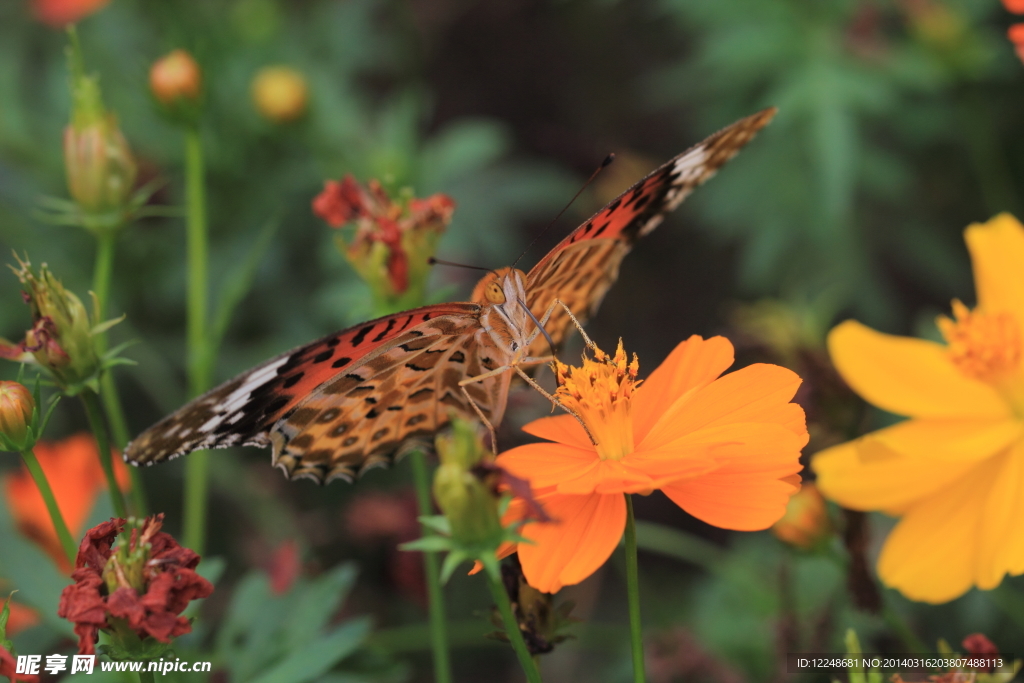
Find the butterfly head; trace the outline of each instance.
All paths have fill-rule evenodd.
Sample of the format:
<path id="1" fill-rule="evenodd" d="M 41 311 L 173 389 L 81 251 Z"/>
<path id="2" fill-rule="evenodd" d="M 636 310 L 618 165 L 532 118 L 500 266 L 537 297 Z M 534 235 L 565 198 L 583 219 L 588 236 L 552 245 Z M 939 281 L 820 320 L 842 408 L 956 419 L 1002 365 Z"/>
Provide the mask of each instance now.
<path id="1" fill-rule="evenodd" d="M 523 271 L 512 268 L 502 268 L 485 277 L 477 284 L 472 297 L 473 301 L 488 307 L 486 329 L 493 339 L 513 354 L 521 354 L 526 352 L 528 333 L 531 328 L 529 313 L 525 307 L 526 296 L 525 287 L 526 276 Z"/>

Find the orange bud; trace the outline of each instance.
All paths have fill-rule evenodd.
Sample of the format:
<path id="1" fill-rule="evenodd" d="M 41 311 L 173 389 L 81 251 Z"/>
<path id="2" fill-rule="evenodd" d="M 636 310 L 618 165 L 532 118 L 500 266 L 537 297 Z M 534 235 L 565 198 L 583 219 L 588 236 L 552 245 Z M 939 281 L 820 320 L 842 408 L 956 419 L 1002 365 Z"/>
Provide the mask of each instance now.
<path id="1" fill-rule="evenodd" d="M 154 63 L 150 70 L 150 88 L 157 100 L 166 105 L 172 105 L 182 101 L 198 101 L 202 86 L 202 76 L 200 68 L 194 59 L 186 50 L 176 49 Z"/>
<path id="2" fill-rule="evenodd" d="M 801 549 L 810 549 L 831 534 L 832 530 L 824 498 L 813 483 L 808 482 L 803 484 L 800 490 L 791 497 L 784 515 L 772 528 L 772 532 L 782 541 Z"/>
<path id="3" fill-rule="evenodd" d="M 132 190 L 137 173 L 136 163 L 126 140 L 118 127 L 113 115 L 108 115 L 93 124 L 80 127 L 70 124 L 64 131 L 64 153 L 69 193 L 84 210 L 91 212 L 103 212 L 123 208 Z"/>
<path id="4" fill-rule="evenodd" d="M 1003 0 L 1003 4 L 1008 11 L 1017 14 L 1024 14 L 1024 0 Z"/>
<path id="5" fill-rule="evenodd" d="M 259 112 L 266 118 L 275 123 L 286 123 L 300 118 L 306 112 L 308 99 L 308 89 L 306 81 L 301 73 L 288 67 L 277 66 L 262 69 L 253 80 L 251 90 L 253 100 Z"/>
<path id="6" fill-rule="evenodd" d="M 72 24 L 104 7 L 110 0 L 33 0 L 31 6 L 32 12 L 36 19 L 55 28 L 62 28 L 68 24 Z"/>
<path id="7" fill-rule="evenodd" d="M 27 443 L 27 439 L 35 408 L 35 401 L 30 391 L 20 383 L 12 381 L 0 381 L 0 433 L 10 445 L 24 447 Z"/>

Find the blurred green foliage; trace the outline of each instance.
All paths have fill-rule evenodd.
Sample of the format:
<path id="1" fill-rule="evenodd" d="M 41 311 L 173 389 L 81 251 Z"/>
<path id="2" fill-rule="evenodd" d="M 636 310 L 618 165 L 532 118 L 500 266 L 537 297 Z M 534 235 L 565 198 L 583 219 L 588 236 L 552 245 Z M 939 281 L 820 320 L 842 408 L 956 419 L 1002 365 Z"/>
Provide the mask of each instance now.
<path id="1" fill-rule="evenodd" d="M 851 315 L 893 331 L 910 331 L 955 297 L 973 299 L 961 229 L 998 211 L 1021 209 L 1023 72 L 1003 34 L 1008 21 L 997 0 L 617 0 L 413 1 L 385 0 L 114 0 L 79 27 L 88 70 L 98 72 L 104 96 L 140 161 L 140 182 L 164 179 L 154 201 L 168 209 L 182 204 L 181 131 L 160 116 L 147 91 L 147 67 L 170 48 L 189 48 L 204 70 L 213 289 L 239 307 L 225 335 L 216 377 L 221 380 L 278 352 L 369 316 L 369 296 L 334 248 L 332 231 L 312 216 L 309 203 L 329 177 L 378 178 L 392 190 L 411 185 L 419 197 L 445 191 L 458 205 L 440 256 L 486 266 L 507 265 L 560 208 L 610 148 L 657 163 L 743 115 L 774 104 L 781 110 L 770 128 L 631 255 L 594 326 L 599 336 L 630 335 L 647 368 L 686 335 L 721 330 L 732 302 L 769 295 L 814 312 L 819 336 L 832 318 Z M 197 633 L 179 642 L 184 654 L 213 657 L 234 681 L 298 681 L 426 680 L 425 638 L 406 637 L 424 619 L 407 568 L 392 549 L 400 539 L 360 541 L 344 512 L 360 495 L 405 485 L 405 467 L 323 490 L 286 482 L 267 467 L 267 454 L 226 452 L 215 457 L 212 550 L 226 561 Z M 786 646 L 842 651 L 847 626 L 877 647 L 906 648 L 883 617 L 857 611 L 846 589 L 844 552 L 838 540 L 821 554 L 797 554 L 766 534 L 720 535 L 654 496 L 637 502 L 649 525 L 640 535 L 644 615 L 654 633 L 682 634 L 674 646 L 691 659 L 667 660 L 660 683 L 693 678 L 777 680 Z M 0 3 L 0 246 L 46 262 L 71 290 L 84 296 L 91 279 L 94 242 L 86 232 L 36 221 L 40 196 L 66 197 L 60 139 L 70 111 L 63 34 L 32 21 L 25 1 Z M 127 354 L 139 363 L 117 375 L 135 432 L 184 401 L 184 232 L 181 218 L 146 218 L 127 228 L 119 241 L 110 314 L 129 317 L 111 332 L 112 344 L 139 339 Z M 543 664 L 556 680 L 620 681 L 628 670 L 621 582 L 614 562 L 573 594 L 586 625 Z M 887 592 L 886 603 L 928 643 L 983 630 L 1000 643 L 1022 642 L 1021 580 L 1010 580 L 995 594 L 974 592 L 949 605 L 923 608 Z M 0 506 L 0 573 L 41 616 L 42 624 L 16 636 L 19 652 L 55 652 L 69 643 L 70 625 L 54 617 L 63 577 L 11 524 L 5 504 Z M 475 636 L 486 631 L 484 590 L 457 574 L 447 596 L 461 634 L 455 669 L 458 680 L 496 680 L 513 660 Z M 282 126 L 262 119 L 249 98 L 251 78 L 273 63 L 297 68 L 310 84 L 309 112 L 299 121 Z M 285 537 L 299 539 L 309 555 L 308 574 L 287 596 L 272 596 L 260 567 L 270 548 Z M 174 530 L 180 497 L 180 465 L 145 471 L 150 497 Z M 9 274 L 0 311 L 0 335 L 19 340 L 29 320 Z M 474 276 L 448 270 L 435 275 L 437 297 L 463 297 Z M 83 415 L 62 404 L 52 425 L 54 435 L 84 427 Z M 601 203 L 589 192 L 568 214 L 580 218 Z M 566 218 L 544 238 L 551 244 L 569 229 Z M 513 413 L 544 410 L 513 397 Z M 92 520 L 110 515 L 102 497 Z M 707 664 L 696 674 L 682 661 Z M 887 523 L 874 519 L 875 539 Z"/>

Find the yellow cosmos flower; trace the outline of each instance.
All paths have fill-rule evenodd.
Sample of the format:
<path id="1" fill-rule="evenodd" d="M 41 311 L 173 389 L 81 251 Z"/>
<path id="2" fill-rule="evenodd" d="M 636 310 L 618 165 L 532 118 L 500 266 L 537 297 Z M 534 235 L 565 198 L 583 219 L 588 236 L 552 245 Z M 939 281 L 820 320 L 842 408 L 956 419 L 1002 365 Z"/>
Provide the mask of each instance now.
<path id="1" fill-rule="evenodd" d="M 581 418 L 586 428 L 569 415 L 539 419 L 523 429 L 550 442 L 525 445 L 500 454 L 496 463 L 513 475 L 529 480 L 537 498 L 553 521 L 526 523 L 520 534 L 533 542 L 518 544 L 519 557 L 528 583 L 542 592 L 553 593 L 565 585 L 578 583 L 598 569 L 616 548 L 626 526 L 626 493 L 649 493 L 658 488 L 687 512 L 713 525 L 729 529 L 755 530 L 768 528 L 783 515 L 790 495 L 797 489 L 800 451 L 808 440 L 803 409 L 791 402 L 801 378 L 785 368 L 760 363 L 720 377 L 733 362 L 733 347 L 727 339 L 692 337 L 683 343 L 641 384 L 636 356 L 629 362 L 621 344 L 613 357 L 595 349 L 593 360 L 584 357 L 582 368 L 557 364 L 558 400 Z M 523 506 L 514 500 L 508 516 L 513 519 Z M 503 555 L 516 550 L 506 545 Z"/>
<path id="2" fill-rule="evenodd" d="M 937 603 L 955 599 L 974 585 L 985 590 L 998 586 L 1005 574 L 1024 574 L 1024 364 L 1022 360 L 1022 331 L 1024 327 L 1024 228 L 1014 217 L 1003 213 L 985 224 L 970 225 L 964 235 L 972 258 L 978 302 L 974 311 L 955 300 L 952 318 L 940 318 L 939 325 L 947 344 L 882 334 L 849 320 L 830 333 L 829 349 L 838 370 L 854 390 L 875 406 L 911 419 L 819 453 L 813 463 L 821 491 L 844 506 L 859 510 L 878 510 L 901 518 L 882 549 L 877 568 L 882 581 L 915 600 Z"/>

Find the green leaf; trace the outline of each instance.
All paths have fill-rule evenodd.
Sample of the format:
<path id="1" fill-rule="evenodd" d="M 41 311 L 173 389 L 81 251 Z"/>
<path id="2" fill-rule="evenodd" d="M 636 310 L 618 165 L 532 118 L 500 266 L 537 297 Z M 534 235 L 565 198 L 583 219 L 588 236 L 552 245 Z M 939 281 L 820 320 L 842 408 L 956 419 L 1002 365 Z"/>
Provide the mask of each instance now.
<path id="1" fill-rule="evenodd" d="M 259 265 L 267 251 L 280 223 L 280 218 L 276 216 L 268 220 L 247 253 L 245 258 L 230 272 L 225 276 L 210 332 L 210 348 L 213 352 L 220 346 L 234 312 L 251 288 Z"/>
<path id="2" fill-rule="evenodd" d="M 371 623 L 369 618 L 361 618 L 347 623 L 332 632 L 309 643 L 306 647 L 294 650 L 282 661 L 260 676 L 254 679 L 249 683 L 305 683 L 327 672 L 330 668 L 353 652 L 366 638 L 369 633 Z"/>
<path id="3" fill-rule="evenodd" d="M 6 630 L 10 612 L 10 602 L 14 592 L 12 591 L 5 600 L 2 610 L 0 610 L 0 646 L 12 653 L 13 645 L 6 635 Z"/>
<path id="4" fill-rule="evenodd" d="M 452 546 L 452 542 L 450 538 L 441 536 L 428 536 L 417 540 L 401 544 L 398 546 L 400 550 L 407 551 L 436 552 L 449 550 Z"/>
<path id="5" fill-rule="evenodd" d="M 357 569 L 354 563 L 345 563 L 301 588 L 298 595 L 289 596 L 289 602 L 292 607 L 283 625 L 284 635 L 288 650 L 294 650 L 315 637 L 326 625 L 347 597 L 357 577 Z"/>

